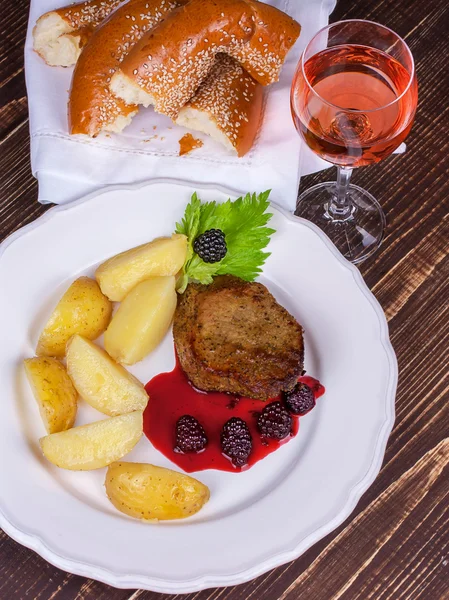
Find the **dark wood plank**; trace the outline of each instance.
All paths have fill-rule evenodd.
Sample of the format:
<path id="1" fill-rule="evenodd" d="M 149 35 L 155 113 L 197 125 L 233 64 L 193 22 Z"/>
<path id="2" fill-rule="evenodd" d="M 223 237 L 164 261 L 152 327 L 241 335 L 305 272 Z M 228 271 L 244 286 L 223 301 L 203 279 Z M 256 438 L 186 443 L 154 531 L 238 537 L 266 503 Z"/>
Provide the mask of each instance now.
<path id="1" fill-rule="evenodd" d="M 17 126 L 0 144 L 0 240 L 23 225 L 33 220 L 42 213 L 48 208 L 36 203 L 37 191 L 37 181 L 32 177 L 29 161 L 29 144 L 28 121 L 24 120 L 22 124 Z"/>
<path id="2" fill-rule="evenodd" d="M 417 531 L 405 522 L 411 518 L 417 528 L 424 527 L 427 520 L 439 522 L 447 518 L 449 487 L 449 440 L 445 440 L 428 453 L 383 492 L 340 533 L 311 565 L 283 594 L 282 600 L 299 600 L 316 597 L 341 598 L 345 600 L 401 598 L 401 585 L 404 589 L 410 583 L 406 577 L 399 582 L 386 574 L 410 569 L 419 558 L 428 560 L 420 571 L 420 576 L 411 582 L 416 592 L 409 597 L 417 597 L 421 584 L 421 580 L 434 571 L 434 559 L 437 558 L 438 566 L 443 572 L 445 549 L 437 547 L 432 543 L 437 531 L 427 539 L 418 534 L 420 554 L 414 546 L 405 544 L 410 537 L 416 536 Z M 391 554 L 396 547 L 406 545 L 406 551 L 396 555 L 396 560 L 391 561 Z M 344 560 L 345 569 L 338 568 Z M 449 590 L 449 582 L 446 581 L 446 590 Z M 379 523 L 384 524 L 379 532 Z"/>
<path id="3" fill-rule="evenodd" d="M 449 284 L 449 184 L 444 163 L 449 153 L 446 130 L 449 90 L 446 55 L 449 8 L 446 0 L 433 0 L 427 3 L 404 0 L 340 0 L 332 19 L 363 18 L 384 23 L 406 38 L 415 56 L 419 83 L 420 102 L 415 125 L 407 141 L 407 153 L 355 173 L 354 182 L 372 192 L 385 209 L 389 228 L 384 244 L 375 257 L 362 265 L 360 270 L 387 313 L 392 341 L 399 360 L 400 376 L 396 406 L 397 417 L 380 474 L 346 522 L 295 561 L 246 584 L 232 588 L 208 590 L 183 596 L 185 600 L 294 600 L 313 598 L 317 600 L 441 600 L 449 598 L 449 317 L 448 312 Z M 23 67 L 23 51 L 28 9 L 27 0 L 4 0 L 0 22 L 0 240 L 47 210 L 36 203 L 37 185 L 30 172 L 27 109 Z M 66 600 L 156 600 L 181 598 L 143 591 L 121 590 L 62 572 L 0 532 L 0 598 L 11 600 L 27 598 Z M 333 170 L 303 178 L 301 189 L 336 177 Z"/>
<path id="4" fill-rule="evenodd" d="M 23 52 L 25 40 L 28 16 L 28 2 L 24 0 L 2 2 L 2 8 L 0 26 L 0 134 L 0 140 L 27 118 L 27 110 L 23 58 Z"/>

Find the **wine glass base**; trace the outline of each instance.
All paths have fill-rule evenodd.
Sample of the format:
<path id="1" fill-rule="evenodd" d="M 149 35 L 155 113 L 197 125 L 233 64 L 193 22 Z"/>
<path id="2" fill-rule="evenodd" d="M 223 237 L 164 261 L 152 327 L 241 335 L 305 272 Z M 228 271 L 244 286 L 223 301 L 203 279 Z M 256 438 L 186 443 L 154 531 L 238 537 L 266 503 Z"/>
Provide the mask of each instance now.
<path id="1" fill-rule="evenodd" d="M 371 255 L 379 248 L 384 236 L 386 223 L 385 216 L 380 205 L 370 193 L 355 185 L 349 185 L 348 192 L 348 198 L 350 209 L 342 214 L 336 214 L 332 209 L 336 195 L 336 182 L 325 182 L 311 187 L 299 196 L 295 214 L 310 221 L 322 229 L 345 258 L 354 264 L 360 263 Z"/>

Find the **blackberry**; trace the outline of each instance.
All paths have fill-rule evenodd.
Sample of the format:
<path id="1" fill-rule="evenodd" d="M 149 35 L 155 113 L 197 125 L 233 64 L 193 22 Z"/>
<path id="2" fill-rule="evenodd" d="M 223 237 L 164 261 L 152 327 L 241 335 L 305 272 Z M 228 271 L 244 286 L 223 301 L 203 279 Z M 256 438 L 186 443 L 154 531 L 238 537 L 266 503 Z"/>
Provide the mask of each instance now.
<path id="1" fill-rule="evenodd" d="M 291 433 L 292 423 L 292 417 L 280 401 L 276 401 L 267 405 L 260 414 L 257 421 L 258 427 L 262 435 L 268 438 L 280 440 L 286 437 Z"/>
<path id="2" fill-rule="evenodd" d="M 291 392 L 283 392 L 282 394 L 285 405 L 290 412 L 295 415 L 304 415 L 314 407 L 316 403 L 313 391 L 309 386 L 302 382 L 298 382 Z"/>
<path id="3" fill-rule="evenodd" d="M 225 234 L 220 229 L 210 229 L 197 237 L 194 242 L 193 249 L 204 262 L 209 263 L 214 263 L 218 262 L 224 258 L 227 252 L 227 248 L 225 240 Z"/>
<path id="4" fill-rule="evenodd" d="M 174 451 L 182 453 L 197 453 L 201 451 L 206 447 L 208 440 L 202 425 L 195 418 L 190 415 L 183 415 L 178 420 L 176 424 L 175 442 Z"/>
<path id="5" fill-rule="evenodd" d="M 247 425 L 242 419 L 236 417 L 232 417 L 223 426 L 221 434 L 221 447 L 224 454 L 231 459 L 234 466 L 239 467 L 243 467 L 248 461 L 249 456 L 252 450 L 252 437 Z"/>

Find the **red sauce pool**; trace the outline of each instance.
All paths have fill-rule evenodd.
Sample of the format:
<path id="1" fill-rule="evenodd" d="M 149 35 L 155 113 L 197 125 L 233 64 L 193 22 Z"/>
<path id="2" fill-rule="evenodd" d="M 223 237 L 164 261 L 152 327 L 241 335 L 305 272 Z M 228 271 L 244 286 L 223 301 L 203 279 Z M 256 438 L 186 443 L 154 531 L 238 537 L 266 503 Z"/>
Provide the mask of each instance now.
<path id="1" fill-rule="evenodd" d="M 143 428 L 145 434 L 154 446 L 158 450 L 184 471 L 191 472 L 212 469 L 235 472 L 247 469 L 288 441 L 297 434 L 299 427 L 299 417 L 293 416 L 292 435 L 280 441 L 273 440 L 263 441 L 257 428 L 257 416 L 270 401 L 263 401 L 237 397 L 229 394 L 217 392 L 200 392 L 191 385 L 176 359 L 176 365 L 173 371 L 155 376 L 145 387 L 150 399 L 144 413 Z M 241 468 L 234 467 L 230 460 L 221 452 L 220 435 L 223 424 L 233 416 L 240 417 L 248 424 L 253 440 L 253 447 L 248 464 Z M 175 426 L 178 419 L 185 414 L 193 416 L 202 424 L 208 438 L 208 444 L 202 452 L 195 454 L 186 454 L 178 453 L 173 450 L 175 437 Z M 325 389 L 315 378 L 304 376 L 298 379 L 310 386 L 317 398 L 324 394 Z"/>

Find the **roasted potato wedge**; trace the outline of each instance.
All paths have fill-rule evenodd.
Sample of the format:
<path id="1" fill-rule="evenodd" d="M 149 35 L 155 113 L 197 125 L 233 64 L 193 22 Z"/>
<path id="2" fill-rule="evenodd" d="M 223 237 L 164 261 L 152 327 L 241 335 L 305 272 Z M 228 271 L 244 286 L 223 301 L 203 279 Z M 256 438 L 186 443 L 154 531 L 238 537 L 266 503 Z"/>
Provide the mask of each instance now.
<path id="1" fill-rule="evenodd" d="M 143 411 L 135 411 L 124 415 L 113 417 L 86 425 L 73 428 L 66 431 L 49 435 L 40 439 L 40 444 L 45 457 L 58 467 L 71 470 L 90 470 L 104 467 L 119 459 L 132 450 L 142 435 L 143 419 Z"/>
<path id="2" fill-rule="evenodd" d="M 87 277 L 80 277 L 72 283 L 58 303 L 39 338 L 36 353 L 40 356 L 51 356 L 59 358 L 64 357 L 67 341 L 75 334 L 79 334 L 89 339 L 96 339 L 107 327 L 111 318 L 112 310 L 112 304 L 102 293 L 96 281 Z"/>
<path id="3" fill-rule="evenodd" d="M 163 237 L 121 253 L 109 259 L 98 267 L 95 275 L 103 293 L 112 301 L 122 301 L 129 292 L 140 282 L 154 276 L 169 276 L 176 275 L 183 265 L 187 254 L 187 237 L 180 234 L 173 234 L 171 238 Z"/>
<path id="4" fill-rule="evenodd" d="M 75 334 L 68 343 L 66 352 L 67 370 L 77 391 L 83 399 L 96 409 L 110 416 L 118 415 L 137 410 L 142 410 L 147 406 L 148 396 L 142 384 L 122 366 L 116 363 L 105 351 L 81 336 Z"/>
<path id="5" fill-rule="evenodd" d="M 167 332 L 174 315 L 177 302 L 177 295 L 175 289 L 175 277 L 170 275 L 165 277 L 153 277 L 138 284 L 126 297 L 119 307 L 105 333 L 104 340 L 105 350 L 118 362 L 129 365 L 133 364 L 141 360 L 159 344 Z"/>
<path id="6" fill-rule="evenodd" d="M 208 500 L 210 495 L 208 487 L 190 476 L 164 468 L 143 463 L 117 462 L 110 465 L 107 471 L 105 482 L 106 493 L 114 506 L 120 511 L 132 517 L 148 520 L 160 520 L 181 519 L 192 515 L 199 511 Z"/>
<path id="7" fill-rule="evenodd" d="M 67 430 L 72 427 L 75 421 L 77 410 L 77 393 L 64 367 L 58 360 L 47 357 L 36 357 L 24 360 L 24 366 L 32 391 L 37 402 L 42 419 L 47 432 L 51 434 Z"/>

